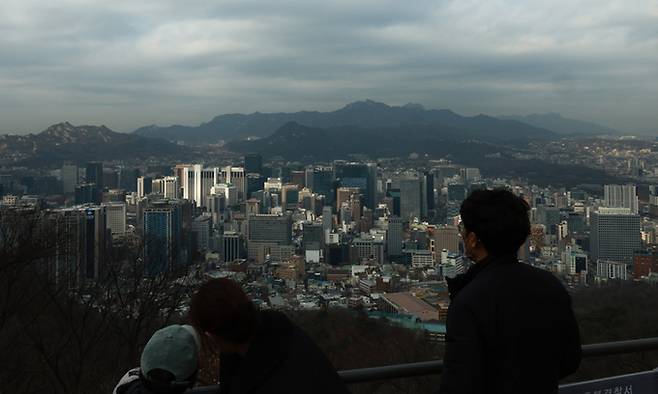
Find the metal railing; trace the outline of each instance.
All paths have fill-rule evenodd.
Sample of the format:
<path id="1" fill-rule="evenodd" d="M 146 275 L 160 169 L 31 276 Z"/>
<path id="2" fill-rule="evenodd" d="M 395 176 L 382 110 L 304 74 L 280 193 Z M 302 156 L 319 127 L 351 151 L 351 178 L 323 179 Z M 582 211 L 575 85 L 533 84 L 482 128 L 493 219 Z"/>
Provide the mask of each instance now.
<path id="1" fill-rule="evenodd" d="M 443 360 L 428 361 L 348 370 L 339 371 L 338 373 L 345 383 L 351 384 L 375 381 L 440 374 L 443 367 Z M 654 350 L 658 350 L 658 337 L 591 344 L 582 346 L 582 357 L 594 357 Z M 579 393 L 581 387 L 598 387 L 604 384 L 613 384 L 617 381 L 622 382 L 628 386 L 634 378 L 637 384 L 640 380 L 648 382 L 653 381 L 657 382 L 654 387 L 658 389 L 658 371 L 648 371 L 635 374 L 607 378 L 594 381 L 575 383 L 561 386 L 560 393 Z M 214 393 L 218 391 L 218 386 L 206 386 L 195 388 L 189 392 L 196 394 Z"/>
<path id="2" fill-rule="evenodd" d="M 438 374 L 442 371 L 443 365 L 443 360 L 435 360 L 431 361 L 358 369 L 339 371 L 339 374 L 346 383 L 358 383 L 376 380 L 391 379 L 420 376 Z M 658 349 L 658 337 L 631 340 L 583 345 L 582 350 L 583 357 L 593 357 L 635 352 Z"/>

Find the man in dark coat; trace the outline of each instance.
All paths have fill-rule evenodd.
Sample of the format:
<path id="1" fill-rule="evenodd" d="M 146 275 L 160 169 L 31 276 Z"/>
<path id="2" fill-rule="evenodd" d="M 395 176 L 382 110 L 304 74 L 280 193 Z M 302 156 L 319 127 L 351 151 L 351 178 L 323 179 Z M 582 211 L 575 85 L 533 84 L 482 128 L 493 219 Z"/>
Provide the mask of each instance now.
<path id="1" fill-rule="evenodd" d="M 570 296 L 560 281 L 549 272 L 518 262 L 517 251 L 525 242 L 530 232 L 530 225 L 528 217 L 529 206 L 524 200 L 505 190 L 479 190 L 474 192 L 462 203 L 460 230 L 466 254 L 475 264 L 467 272 L 447 281 L 451 299 L 447 320 L 446 347 L 439 394 L 485 393 L 526 394 L 558 393 L 558 380 L 577 371 L 581 358 L 581 348 L 578 327 L 572 310 Z"/>
<path id="2" fill-rule="evenodd" d="M 296 393 L 332 393 L 340 394 L 349 392 L 330 362 L 314 342 L 283 313 L 274 311 L 258 311 L 242 290 L 238 284 L 227 279 L 215 279 L 204 284 L 193 296 L 190 307 L 190 320 L 199 331 L 204 333 L 217 347 L 220 352 L 220 394 Z"/>

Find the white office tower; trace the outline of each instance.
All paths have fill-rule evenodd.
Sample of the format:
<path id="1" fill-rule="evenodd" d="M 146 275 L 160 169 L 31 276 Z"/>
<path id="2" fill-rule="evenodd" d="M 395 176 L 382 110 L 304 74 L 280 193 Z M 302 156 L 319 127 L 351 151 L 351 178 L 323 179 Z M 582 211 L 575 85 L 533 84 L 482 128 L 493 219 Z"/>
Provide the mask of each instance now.
<path id="1" fill-rule="evenodd" d="M 226 201 L 226 205 L 229 206 L 234 205 L 238 203 L 238 192 L 236 187 L 232 185 L 224 183 L 220 183 L 213 186 L 210 191 L 210 195 L 216 195 L 220 194 L 224 195 Z"/>
<path id="2" fill-rule="evenodd" d="M 268 178 L 266 182 L 264 182 L 264 191 L 269 191 L 267 192 L 276 191 L 281 191 L 283 184 L 281 178 Z"/>
<path id="3" fill-rule="evenodd" d="M 61 170 L 61 178 L 63 190 L 64 193 L 75 193 L 75 188 L 78 183 L 79 177 L 79 171 L 77 165 L 70 163 L 63 163 Z"/>
<path id="4" fill-rule="evenodd" d="M 221 172 L 217 175 L 220 177 L 216 183 L 227 183 L 232 185 L 236 188 L 238 195 L 238 202 L 244 201 L 247 194 L 247 190 L 246 173 L 244 167 L 236 167 L 228 166 L 226 167 L 222 167 Z"/>
<path id="5" fill-rule="evenodd" d="M 180 176 L 180 181 L 182 192 L 182 198 L 190 201 L 194 200 L 195 174 L 195 164 L 190 166 L 182 166 L 179 168 Z"/>
<path id="6" fill-rule="evenodd" d="M 149 177 L 147 177 L 142 176 L 137 178 L 137 198 L 141 198 L 151 193 L 152 193 L 152 179 Z"/>
<path id="7" fill-rule="evenodd" d="M 126 205 L 123 203 L 111 203 L 102 205 L 105 207 L 106 218 L 105 222 L 106 224 L 106 228 L 110 230 L 113 237 L 125 235 L 126 231 Z"/>
<path id="8" fill-rule="evenodd" d="M 207 198 L 210 193 L 211 188 L 219 181 L 219 168 L 204 168 L 199 163 L 188 167 L 183 167 L 181 168 L 183 199 L 194 200 L 197 207 L 207 207 Z"/>
<path id="9" fill-rule="evenodd" d="M 605 185 L 604 190 L 605 207 L 612 207 L 629 208 L 633 214 L 637 214 L 639 212 L 638 201 L 636 190 L 636 186 L 631 184 L 625 185 Z"/>
<path id="10" fill-rule="evenodd" d="M 164 192 L 164 179 L 160 178 L 156 179 L 152 179 L 152 193 L 154 194 L 158 194 L 162 195 Z"/>
<path id="11" fill-rule="evenodd" d="M 164 187 L 163 194 L 165 198 L 176 199 L 180 197 L 178 194 L 180 189 L 179 185 L 178 178 L 174 176 L 170 176 L 163 178 L 163 189 Z"/>

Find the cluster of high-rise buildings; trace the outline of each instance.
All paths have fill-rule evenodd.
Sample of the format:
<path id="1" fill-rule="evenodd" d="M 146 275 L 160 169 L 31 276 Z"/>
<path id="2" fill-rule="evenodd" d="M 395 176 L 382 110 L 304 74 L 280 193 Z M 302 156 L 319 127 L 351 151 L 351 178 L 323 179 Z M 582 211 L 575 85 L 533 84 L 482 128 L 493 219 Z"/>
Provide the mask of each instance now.
<path id="1" fill-rule="evenodd" d="M 513 180 L 483 178 L 478 168 L 469 168 L 442 161 L 430 161 L 421 169 L 409 168 L 401 161 L 360 162 L 340 161 L 307 165 L 274 162 L 266 163 L 255 153 L 229 165 L 177 164 L 162 170 L 109 168 L 96 162 L 80 167 L 66 162 L 61 168 L 60 177 L 66 197 L 61 206 L 46 205 L 39 196 L 4 194 L 2 209 L 39 208 L 62 240 L 51 258 L 51 273 L 57 279 L 75 288 L 81 281 L 94 281 L 103 276 L 114 248 L 127 247 L 137 250 L 145 277 L 192 269 L 211 276 L 231 276 L 252 284 L 260 282 L 268 295 L 261 300 L 273 306 L 308 307 L 324 304 L 392 311 L 422 310 L 423 316 L 443 316 L 448 301 L 444 280 L 467 270 L 470 263 L 464 256 L 458 229 L 460 204 L 473 190 L 505 186 L 529 202 L 532 234 L 519 251 L 519 260 L 552 271 L 574 287 L 610 280 L 658 280 L 658 253 L 655 248 L 658 207 L 658 187 L 649 187 L 648 198 L 641 197 L 636 185 L 604 185 L 602 196 L 590 190 L 540 187 Z M 409 294 L 421 301 L 409 300 Z"/>

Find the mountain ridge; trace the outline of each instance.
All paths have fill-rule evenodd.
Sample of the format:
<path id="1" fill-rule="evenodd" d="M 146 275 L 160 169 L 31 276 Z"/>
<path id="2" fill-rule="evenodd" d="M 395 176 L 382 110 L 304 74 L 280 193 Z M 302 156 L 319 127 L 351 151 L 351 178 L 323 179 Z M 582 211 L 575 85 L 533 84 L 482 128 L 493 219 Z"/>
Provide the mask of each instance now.
<path id="1" fill-rule="evenodd" d="M 590 135 L 621 134 L 618 130 L 602 125 L 596 123 L 564 117 L 560 113 L 549 112 L 547 113 L 535 113 L 527 115 L 520 115 L 498 116 L 499 119 L 510 120 L 514 120 L 553 131 L 560 134 L 569 135 Z"/>
<path id="2" fill-rule="evenodd" d="M 502 176 L 516 178 L 527 178 L 529 182 L 544 185 L 562 185 L 572 187 L 586 182 L 599 183 L 614 182 L 617 178 L 608 175 L 602 170 L 573 165 L 563 165 L 545 162 L 538 159 L 519 159 L 519 154 L 524 154 L 524 147 L 510 143 L 523 141 L 505 141 L 487 136 L 469 134 L 462 129 L 431 125 L 400 126 L 396 128 L 380 128 L 362 129 L 352 126 L 344 126 L 326 129 L 309 127 L 295 122 L 289 122 L 267 137 L 254 140 L 235 140 L 224 145 L 227 150 L 237 153 L 259 153 L 265 158 L 278 157 L 303 163 L 310 163 L 340 159 L 349 159 L 355 155 L 366 156 L 372 159 L 392 157 L 411 157 L 412 153 L 425 158 L 449 158 L 459 164 L 480 168 L 484 175 L 491 177 Z"/>
<path id="3" fill-rule="evenodd" d="M 0 163 L 4 162 L 29 166 L 38 166 L 66 160 L 80 161 L 93 160 L 117 160 L 161 156 L 178 155 L 186 152 L 188 148 L 179 146 L 163 139 L 142 137 L 137 135 L 116 132 L 103 125 L 99 126 L 85 125 L 75 126 L 66 121 L 49 126 L 41 132 L 24 135 L 0 135 Z"/>
<path id="4" fill-rule="evenodd" d="M 346 126 L 353 126 L 363 128 L 382 128 L 413 124 L 428 125 L 432 124 L 458 128 L 478 133 L 494 133 L 512 131 L 520 137 L 534 136 L 555 137 L 554 132 L 512 120 L 503 120 L 490 116 L 481 114 L 473 117 L 463 116 L 447 109 L 427 109 L 419 104 L 409 103 L 402 106 L 392 106 L 368 99 L 350 103 L 337 110 L 328 112 L 310 111 L 268 113 L 254 112 L 250 114 L 233 113 L 215 116 L 213 119 L 198 126 L 185 126 L 177 125 L 165 127 L 147 126 L 134 130 L 134 134 L 150 137 L 156 136 L 174 141 L 184 141 L 188 143 L 205 143 L 268 136 L 287 123 L 291 121 L 311 127 L 328 128 Z"/>

